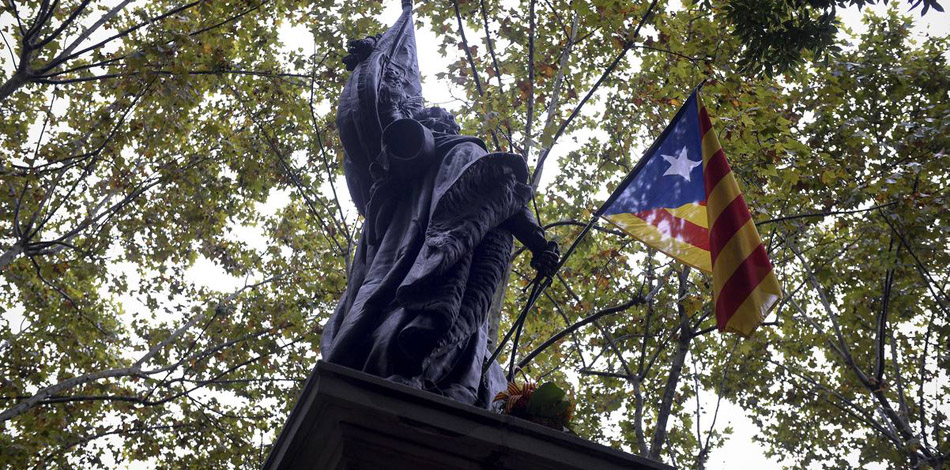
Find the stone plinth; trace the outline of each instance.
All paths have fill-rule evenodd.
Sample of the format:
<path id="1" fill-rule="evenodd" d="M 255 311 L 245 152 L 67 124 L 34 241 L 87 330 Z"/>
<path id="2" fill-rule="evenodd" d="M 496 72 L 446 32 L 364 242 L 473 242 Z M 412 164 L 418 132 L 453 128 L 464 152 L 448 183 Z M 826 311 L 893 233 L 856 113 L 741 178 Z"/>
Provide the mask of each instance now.
<path id="1" fill-rule="evenodd" d="M 273 447 L 264 470 L 423 470 L 432 469 L 593 470 L 636 469 L 665 470 L 671 467 L 622 452 L 523 420 L 460 404 L 445 398 L 332 364 L 319 362 L 309 378 L 294 409 Z"/>

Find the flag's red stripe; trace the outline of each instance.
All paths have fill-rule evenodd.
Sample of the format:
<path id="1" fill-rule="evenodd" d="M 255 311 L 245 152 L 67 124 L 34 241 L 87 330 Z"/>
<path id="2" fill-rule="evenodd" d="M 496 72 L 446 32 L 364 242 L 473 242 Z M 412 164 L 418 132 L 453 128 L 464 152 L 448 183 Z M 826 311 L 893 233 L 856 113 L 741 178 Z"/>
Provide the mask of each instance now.
<path id="1" fill-rule="evenodd" d="M 717 324 L 720 331 L 724 329 L 730 318 L 752 292 L 769 273 L 773 270 L 764 247 L 760 242 L 758 247 L 745 259 L 724 285 L 718 297 L 715 310 L 717 318 Z"/>
<path id="2" fill-rule="evenodd" d="M 720 148 L 709 160 L 704 166 L 704 179 L 707 198 L 722 178 L 732 171 L 725 157 L 722 149 Z"/>
<path id="3" fill-rule="evenodd" d="M 711 120 L 708 114 L 705 106 L 702 106 L 699 111 L 699 121 L 701 133 L 701 137 L 705 135 L 708 130 L 712 128 Z"/>
<path id="4" fill-rule="evenodd" d="M 741 194 L 740 194 L 726 207 L 714 222 L 709 231 L 710 246 L 712 264 L 715 265 L 718 254 L 723 247 L 730 241 L 733 236 L 751 217 L 750 213 Z"/>
<path id="5" fill-rule="evenodd" d="M 710 240 L 708 230 L 685 219 L 677 217 L 662 209 L 657 209 L 653 210 L 643 211 L 633 214 L 650 224 L 659 228 L 661 224 L 665 222 L 670 231 L 670 236 L 680 241 L 688 243 L 706 251 L 710 251 Z"/>
<path id="6" fill-rule="evenodd" d="M 723 177 L 732 171 L 724 155 L 722 148 L 720 148 L 708 159 L 710 160 L 704 163 L 704 179 L 707 197 Z M 707 133 L 712 129 L 711 121 L 708 114 L 705 106 L 701 106 L 699 113 L 700 133 L 700 140 L 702 141 Z"/>

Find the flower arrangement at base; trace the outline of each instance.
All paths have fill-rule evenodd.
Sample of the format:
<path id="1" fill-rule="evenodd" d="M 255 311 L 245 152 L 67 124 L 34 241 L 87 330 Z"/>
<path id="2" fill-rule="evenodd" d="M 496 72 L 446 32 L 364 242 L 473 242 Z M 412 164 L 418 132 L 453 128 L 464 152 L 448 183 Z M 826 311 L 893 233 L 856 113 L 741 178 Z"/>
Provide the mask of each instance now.
<path id="1" fill-rule="evenodd" d="M 507 389 L 497 394 L 492 402 L 503 402 L 502 413 L 537 423 L 553 429 L 569 432 L 573 432 L 570 427 L 575 404 L 572 392 L 569 396 L 563 389 L 553 382 L 547 382 L 540 385 L 526 378 L 520 386 L 516 381 L 509 382 Z"/>

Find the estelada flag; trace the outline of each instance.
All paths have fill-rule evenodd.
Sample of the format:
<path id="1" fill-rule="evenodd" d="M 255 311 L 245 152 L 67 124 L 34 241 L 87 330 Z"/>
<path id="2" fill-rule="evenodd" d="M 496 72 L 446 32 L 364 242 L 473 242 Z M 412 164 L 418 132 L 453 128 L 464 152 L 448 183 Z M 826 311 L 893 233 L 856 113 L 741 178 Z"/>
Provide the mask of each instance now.
<path id="1" fill-rule="evenodd" d="M 781 290 L 764 246 L 719 142 L 701 98 L 694 91 L 661 135 L 600 211 L 600 215 L 622 230 L 658 250 L 689 265 L 711 274 L 713 279 L 713 301 L 719 330 L 749 336 L 781 296 Z"/>

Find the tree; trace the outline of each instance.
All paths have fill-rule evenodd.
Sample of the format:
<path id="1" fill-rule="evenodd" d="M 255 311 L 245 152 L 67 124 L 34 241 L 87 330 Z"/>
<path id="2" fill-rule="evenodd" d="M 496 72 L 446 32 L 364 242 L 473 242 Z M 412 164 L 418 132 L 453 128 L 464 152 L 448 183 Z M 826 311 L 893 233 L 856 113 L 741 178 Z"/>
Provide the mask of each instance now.
<path id="1" fill-rule="evenodd" d="M 602 198 L 604 181 L 618 181 L 632 166 L 633 142 L 648 142 L 665 126 L 690 89 L 703 75 L 716 78 L 706 89 L 726 147 L 779 265 L 790 283 L 804 264 L 789 252 L 787 224 L 796 224 L 796 237 L 826 232 L 824 226 L 897 205 L 880 185 L 843 184 L 846 175 L 864 175 L 863 165 L 889 167 L 908 162 L 915 169 L 942 151 L 939 137 L 947 117 L 937 103 L 948 92 L 945 85 L 944 38 L 930 39 L 922 49 L 907 42 L 908 20 L 890 19 L 892 31 L 884 33 L 880 20 L 868 19 L 873 30 L 859 50 L 877 50 L 874 56 L 848 50 L 827 67 L 801 68 L 783 77 L 786 86 L 770 80 L 748 80 L 744 64 L 731 62 L 746 46 L 718 27 L 728 19 L 728 10 L 711 10 L 687 4 L 674 16 L 656 15 L 657 35 L 643 44 L 641 72 L 622 66 L 605 83 L 608 96 L 585 124 L 605 132 L 561 160 L 560 172 L 541 206 L 541 219 L 557 230 L 574 227 L 561 240 L 567 244 Z M 808 464 L 824 461 L 840 467 L 854 448 L 882 449 L 879 439 L 898 446 L 897 452 L 858 457 L 860 462 L 879 461 L 896 465 L 913 464 L 912 451 L 919 439 L 892 413 L 882 421 L 861 421 L 848 414 L 832 418 L 822 410 L 799 417 L 801 402 L 767 390 L 812 389 L 824 362 L 805 375 L 774 374 L 798 362 L 792 354 L 779 364 L 763 363 L 762 357 L 775 347 L 770 336 L 746 342 L 709 339 L 708 306 L 702 306 L 707 288 L 703 276 L 688 278 L 684 289 L 675 270 L 657 277 L 653 256 L 603 230 L 591 236 L 564 271 L 563 278 L 537 312 L 540 320 L 526 328 L 527 351 L 555 334 L 563 341 L 535 360 L 531 372 L 543 376 L 573 369 L 588 377 L 580 381 L 578 401 L 582 411 L 579 432 L 594 439 L 611 441 L 635 452 L 687 466 L 702 467 L 710 448 L 718 443 L 726 429 L 694 427 L 705 413 L 685 411 L 700 392 L 739 397 L 751 412 L 760 412 L 766 396 L 772 400 L 760 423 L 771 431 L 765 440 L 775 452 Z M 913 129 L 897 134 L 886 126 L 878 132 L 887 137 L 916 133 L 923 151 L 912 156 L 896 151 L 884 154 L 874 163 L 852 158 L 844 161 L 855 166 L 839 171 L 841 146 L 820 147 L 819 142 L 853 140 L 847 129 L 862 128 L 849 120 L 861 113 L 880 113 L 866 102 L 852 110 L 839 111 L 842 102 L 828 97 L 846 97 L 856 89 L 871 95 L 875 104 L 891 111 L 891 125 Z M 891 80 L 900 84 L 912 79 L 927 92 L 893 89 L 868 79 L 867 73 L 889 64 L 898 45 L 913 65 L 895 64 L 901 75 Z M 932 374 L 919 364 L 938 363 L 943 354 L 931 346 L 926 354 L 910 356 L 902 367 L 921 377 L 921 391 L 943 377 L 943 372 Z M 945 426 L 929 424 L 931 449 L 921 451 L 917 464 L 939 469 L 946 449 Z M 864 80 L 815 90 L 816 75 L 837 76 L 856 64 L 863 61 Z M 791 305 L 825 306 L 817 297 L 800 300 L 791 283 L 789 300 L 772 326 L 784 330 L 802 327 L 786 319 Z M 937 306 L 925 304 L 906 321 L 939 325 Z M 868 268 L 868 254 L 888 250 L 875 239 L 847 265 Z M 931 210 L 913 206 L 909 211 L 926 226 L 940 227 Z M 907 103 L 921 102 L 921 110 L 910 114 L 928 124 L 915 125 L 895 119 L 910 112 Z M 805 351 L 827 343 L 797 336 L 787 343 Z M 853 185 L 862 189 L 845 200 L 828 197 L 829 191 Z M 907 335 L 919 345 L 935 340 L 936 325 L 922 337 L 923 328 Z M 842 444 L 832 437 L 848 433 L 836 428 L 846 418 L 855 438 Z M 929 278 L 944 279 L 928 271 L 943 264 L 939 256 L 919 267 Z M 806 110 L 827 109 L 823 126 L 814 125 Z M 865 405 L 864 416 L 886 409 L 882 398 Z M 944 402 L 940 393 L 925 397 L 925 406 Z M 855 157 L 867 151 L 865 142 L 852 143 Z M 608 433 L 604 428 L 620 418 L 620 432 Z M 867 294 L 848 288 L 840 294 L 862 298 Z M 644 306 L 636 307 L 659 283 L 659 289 Z M 525 51 L 504 47 L 511 57 L 525 56 Z M 945 179 L 937 173 L 929 176 L 938 188 Z M 530 18 L 511 22 L 531 30 Z M 800 438 L 817 426 L 815 441 Z M 560 43 L 568 44 L 569 30 L 562 29 Z M 536 83 L 523 86 L 545 96 Z M 850 247 L 841 239 L 833 245 L 838 250 Z M 614 48 L 625 53 L 621 35 Z M 506 310 L 517 311 L 521 297 Z M 786 451 L 792 438 L 801 444 Z M 459 62 L 459 73 L 465 73 L 465 62 Z M 939 300 L 943 293 L 928 293 Z M 894 277 L 894 270 L 880 281 Z"/>
<path id="2" fill-rule="evenodd" d="M 813 114 L 813 119 L 801 120 L 796 128 L 811 150 L 783 160 L 784 185 L 828 217 L 800 218 L 780 221 L 775 227 L 781 240 L 788 300 L 782 326 L 763 337 L 771 353 L 755 360 L 768 378 L 739 393 L 743 402 L 760 414 L 766 443 L 778 454 L 793 457 L 803 465 L 840 466 L 846 454 L 857 454 L 859 464 L 874 462 L 916 468 L 947 468 L 950 451 L 946 430 L 950 389 L 947 385 L 948 306 L 946 292 L 947 234 L 942 217 L 945 212 L 947 128 L 948 124 L 946 38 L 934 38 L 917 47 L 911 40 L 910 22 L 892 10 L 884 17 L 867 17 L 869 30 L 829 68 L 803 71 L 793 94 L 795 115 Z M 818 439 L 806 443 L 789 438 L 816 420 L 825 422 Z M 810 175 L 806 168 L 822 168 Z"/>
<path id="3" fill-rule="evenodd" d="M 319 47 L 311 57 L 296 49 L 284 52 L 276 25 L 309 17 L 330 4 L 285 2 L 155 2 L 135 8 L 125 1 L 107 9 L 87 0 L 71 2 L 5 3 L 3 33 L 10 66 L 2 87 L 3 171 L 2 215 L 3 325 L 1 330 L 3 467 L 96 466 L 125 461 L 150 461 L 162 467 L 187 452 L 194 465 L 244 465 L 257 460 L 262 429 L 276 428 L 289 402 L 263 399 L 287 396 L 314 360 L 320 324 L 344 285 L 339 269 L 352 229 L 341 217 L 337 202 L 314 191 L 337 171 L 327 117 L 315 111 L 340 88 L 341 76 L 331 53 Z M 373 8 L 359 12 L 340 6 L 331 26 L 317 25 L 311 29 L 321 44 L 341 44 L 343 36 L 372 23 Z M 188 275 L 195 262 L 213 263 L 233 287 Z M 290 191 L 291 202 L 272 214 L 259 209 L 273 195 Z M 232 234 L 242 227 L 255 227 L 267 234 L 257 246 Z M 253 449 L 253 459 L 236 449 Z"/>
<path id="4" fill-rule="evenodd" d="M 518 360 L 529 375 L 573 383 L 578 401 L 578 434 L 683 467 L 700 467 L 730 432 L 705 405 L 735 399 L 759 420 L 769 449 L 802 465 L 838 465 L 853 448 L 867 449 L 860 461 L 938 468 L 947 452 L 946 389 L 931 385 L 947 378 L 943 210 L 947 112 L 946 37 L 910 45 L 907 21 L 894 14 L 871 22 L 860 49 L 831 50 L 826 66 L 805 45 L 773 67 L 780 80 L 756 75 L 762 55 L 745 65 L 734 60 L 751 50 L 729 5 L 597 2 L 480 1 L 418 4 L 417 19 L 441 38 L 440 51 L 455 62 L 435 78 L 458 86 L 457 114 L 466 133 L 482 136 L 490 147 L 524 154 L 534 169 L 539 219 L 563 245 L 569 242 L 693 89 L 705 77 L 707 105 L 784 283 L 789 299 L 751 341 L 713 333 L 706 276 L 685 269 L 604 225 L 585 240 L 527 321 Z M 333 129 L 333 105 L 346 75 L 340 60 L 345 39 L 382 31 L 380 2 L 208 1 L 99 8 L 88 0 L 25 5 L 6 0 L 2 111 L 1 252 L 0 379 L 0 464 L 20 468 L 126 465 L 256 467 L 266 453 L 317 356 L 320 329 L 341 293 L 356 219 L 338 193 L 340 151 Z M 497 305 L 503 333 L 524 301 L 530 270 L 517 250 L 506 296 Z M 288 44 L 280 26 L 306 25 L 314 44 Z M 196 278 L 196 265 L 216 268 L 216 279 Z M 833 34 L 828 49 L 846 40 Z"/>
<path id="5" fill-rule="evenodd" d="M 837 42 L 840 23 L 836 14 L 838 8 L 856 7 L 860 8 L 878 3 L 874 0 L 791 0 L 731 0 L 725 5 L 729 20 L 735 27 L 735 34 L 741 38 L 743 43 L 742 58 L 739 63 L 748 71 L 762 71 L 770 76 L 776 73 L 784 73 L 805 60 L 805 54 L 811 54 L 817 58 L 828 59 L 841 50 Z M 911 10 L 923 5 L 920 11 L 923 17 L 931 8 L 942 13 L 943 7 L 935 0 L 907 0 Z"/>
<path id="6" fill-rule="evenodd" d="M 564 326 L 587 322 L 588 314 L 619 303 L 626 308 L 620 313 L 602 317 L 587 330 L 573 331 L 558 348 L 549 349 L 532 363 L 532 372 L 542 376 L 551 373 L 569 381 L 566 370 L 579 371 L 578 402 L 581 417 L 580 434 L 681 466 L 702 467 L 711 449 L 720 445 L 729 429 L 716 425 L 715 412 L 699 413 L 700 393 L 723 392 L 733 371 L 731 352 L 745 344 L 711 334 L 715 329 L 707 299 L 708 279 L 660 257 L 612 230 L 606 229 L 591 235 L 568 265 L 548 300 L 540 306 L 541 321 L 525 329 L 529 350 Z M 543 221 L 556 220 L 567 244 L 604 197 L 601 186 L 613 187 L 632 168 L 641 151 L 664 128 L 695 85 L 706 75 L 714 79 L 705 89 L 709 104 L 727 132 L 722 137 L 739 176 L 755 178 L 775 165 L 773 159 L 758 158 L 763 147 L 754 134 L 767 129 L 769 146 L 802 147 L 790 132 L 781 127 L 783 96 L 775 83 L 768 79 L 748 81 L 731 60 L 742 44 L 719 27 L 725 12 L 686 3 L 682 11 L 658 13 L 653 23 L 656 33 L 637 48 L 640 69 L 625 64 L 605 83 L 606 95 L 586 124 L 603 130 L 579 149 L 564 156 L 550 194 L 541 206 Z M 763 195 L 746 181 L 746 199 L 756 201 Z M 646 296 L 640 307 L 621 301 Z M 623 51 L 623 41 L 608 41 L 614 51 Z M 742 113 L 745 108 L 768 110 L 760 113 Z M 620 422 L 612 431 L 610 421 Z M 740 99 L 742 106 L 731 105 Z"/>

